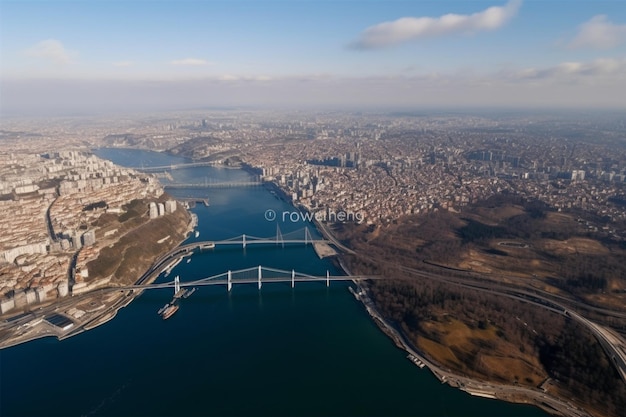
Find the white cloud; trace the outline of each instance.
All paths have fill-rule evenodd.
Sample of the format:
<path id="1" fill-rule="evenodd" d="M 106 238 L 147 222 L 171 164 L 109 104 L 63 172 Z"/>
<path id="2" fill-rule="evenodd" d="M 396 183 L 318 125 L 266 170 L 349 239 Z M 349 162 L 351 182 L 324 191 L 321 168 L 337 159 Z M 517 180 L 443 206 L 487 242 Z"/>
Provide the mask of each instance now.
<path id="1" fill-rule="evenodd" d="M 609 21 L 606 15 L 596 15 L 588 21 L 579 26 L 578 33 L 569 44 L 569 48 L 584 48 L 607 49 L 617 46 L 626 41 L 626 24 L 621 25 L 615 24 Z"/>
<path id="2" fill-rule="evenodd" d="M 495 6 L 470 15 L 448 14 L 436 18 L 428 17 L 406 17 L 393 21 L 381 23 L 370 27 L 362 32 L 358 40 L 352 43 L 351 47 L 359 49 L 369 49 L 385 47 L 412 40 L 443 36 L 456 33 L 470 33 L 497 29 L 501 27 L 516 15 L 522 0 L 510 0 L 505 6 Z"/>
<path id="3" fill-rule="evenodd" d="M 174 60 L 170 62 L 170 64 L 180 66 L 204 66 L 211 65 L 211 63 L 207 61 L 202 59 L 192 58 L 185 58 L 187 59 Z"/>
<path id="4" fill-rule="evenodd" d="M 530 68 L 501 74 L 504 78 L 512 80 L 545 80 L 569 82 L 575 79 L 591 78 L 607 76 L 615 76 L 626 79 L 626 59 L 604 58 L 588 62 L 564 62 L 551 67 L 541 68 Z"/>
<path id="5" fill-rule="evenodd" d="M 48 39 L 38 43 L 25 51 L 25 55 L 50 61 L 57 64 L 67 64 L 71 62 L 71 57 L 72 53 L 66 49 L 62 43 L 58 40 L 52 39 Z"/>

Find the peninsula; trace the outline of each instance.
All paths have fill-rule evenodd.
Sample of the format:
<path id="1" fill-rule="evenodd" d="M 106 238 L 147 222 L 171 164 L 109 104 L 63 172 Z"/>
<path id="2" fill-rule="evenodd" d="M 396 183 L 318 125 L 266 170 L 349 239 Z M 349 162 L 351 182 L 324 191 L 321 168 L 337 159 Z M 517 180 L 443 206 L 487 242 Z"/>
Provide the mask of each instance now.
<path id="1" fill-rule="evenodd" d="M 115 316 L 118 309 L 128 304 L 139 292 L 129 290 L 115 291 L 116 287 L 140 282 L 147 283 L 155 279 L 160 271 L 151 271 L 150 267 L 157 258 L 179 244 L 195 226 L 195 219 L 181 204 L 167 196 L 158 181 L 152 176 L 119 166 L 88 153 L 76 151 L 60 151 L 40 154 L 24 153 L 0 153 L 0 209 L 11 216 L 1 216 L 0 227 L 3 232 L 0 242 L 0 316 L 4 319 L 0 324 L 0 347 L 6 347 L 44 336 L 68 337 L 103 323 Z"/>

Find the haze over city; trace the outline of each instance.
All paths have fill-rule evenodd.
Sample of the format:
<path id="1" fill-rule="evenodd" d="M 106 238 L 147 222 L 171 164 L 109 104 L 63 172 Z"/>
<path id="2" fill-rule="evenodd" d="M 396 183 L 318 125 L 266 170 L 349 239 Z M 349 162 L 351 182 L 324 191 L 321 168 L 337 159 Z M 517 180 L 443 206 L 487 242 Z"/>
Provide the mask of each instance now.
<path id="1" fill-rule="evenodd" d="M 626 8 L 623 1 L 561 0 L 257 0 L 0 0 L 0 213 L 0 299 L 0 415 L 328 415 L 367 416 L 410 415 L 622 417 L 626 404 Z"/>
<path id="2" fill-rule="evenodd" d="M 626 10 L 619 1 L 454 1 L 331 2 L 241 1 L 123 2 L 2 1 L 0 19 L 1 50 L 0 63 L 1 110 L 4 116 L 185 109 L 216 106 L 370 108 L 471 108 L 501 107 L 626 108 Z"/>

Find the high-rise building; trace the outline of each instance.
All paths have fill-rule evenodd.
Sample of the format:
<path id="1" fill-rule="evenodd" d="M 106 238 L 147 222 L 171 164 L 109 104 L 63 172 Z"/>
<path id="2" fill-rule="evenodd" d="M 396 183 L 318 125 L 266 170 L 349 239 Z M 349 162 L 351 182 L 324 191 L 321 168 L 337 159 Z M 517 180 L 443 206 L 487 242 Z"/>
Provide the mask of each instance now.
<path id="1" fill-rule="evenodd" d="M 96 243 L 95 232 L 95 230 L 90 230 L 86 232 L 85 232 L 82 237 L 84 247 L 85 246 L 90 246 Z"/>
<path id="2" fill-rule="evenodd" d="M 150 219 L 153 219 L 158 217 L 158 210 L 157 206 L 155 202 L 151 202 L 149 206 L 149 215 Z"/>
<path id="3" fill-rule="evenodd" d="M 585 171 L 583 170 L 573 170 L 571 174 L 571 180 L 574 181 L 581 181 L 585 179 Z"/>
<path id="4" fill-rule="evenodd" d="M 79 250 L 82 248 L 82 244 L 80 235 L 78 231 L 74 231 L 74 232 L 71 237 L 71 242 L 73 246 L 74 250 Z"/>
<path id="5" fill-rule="evenodd" d="M 165 212 L 169 214 L 175 212 L 177 207 L 177 205 L 175 200 L 169 200 L 165 202 Z"/>

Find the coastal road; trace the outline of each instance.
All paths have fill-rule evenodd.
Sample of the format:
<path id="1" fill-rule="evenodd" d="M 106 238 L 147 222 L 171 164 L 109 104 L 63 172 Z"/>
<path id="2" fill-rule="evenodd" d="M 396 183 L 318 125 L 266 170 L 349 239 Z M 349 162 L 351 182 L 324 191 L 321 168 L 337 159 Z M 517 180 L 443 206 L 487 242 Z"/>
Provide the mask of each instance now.
<path id="1" fill-rule="evenodd" d="M 589 330 L 596 337 L 616 368 L 623 381 L 626 382 L 626 352 L 624 351 L 626 344 L 621 338 L 611 333 L 603 327 L 585 318 L 581 315 L 573 311 L 570 306 L 565 306 L 543 295 L 533 292 L 525 290 L 502 286 L 495 283 L 481 282 L 469 282 L 456 278 L 444 276 L 430 272 L 423 271 L 407 267 L 401 267 L 402 271 L 428 279 L 452 284 L 466 288 L 486 292 L 536 305 L 540 307 L 569 317 Z"/>
<path id="2" fill-rule="evenodd" d="M 342 244 L 333 234 L 326 224 L 320 222 L 313 218 L 313 221 L 315 225 L 320 231 L 325 239 L 337 247 L 337 248 L 345 253 L 356 255 L 358 254 L 351 249 Z"/>
<path id="3" fill-rule="evenodd" d="M 545 391 L 514 385 L 508 385 L 475 380 L 452 372 L 429 360 L 419 353 L 415 351 L 412 345 L 397 329 L 385 320 L 377 311 L 374 304 L 365 291 L 355 295 L 364 305 L 367 311 L 389 337 L 401 348 L 418 359 L 442 382 L 467 392 L 472 395 L 498 399 L 508 401 L 519 402 L 520 398 L 528 399 L 524 402 L 532 404 L 550 412 L 575 417 L 591 417 L 587 412 L 564 400 L 548 395 Z"/>
<path id="4" fill-rule="evenodd" d="M 591 331 L 611 359 L 622 379 L 626 382 L 626 345 L 621 338 L 595 323 L 572 311 L 571 307 L 567 307 L 551 299 L 551 295 L 539 289 L 533 287 L 531 291 L 504 285 L 471 277 L 463 279 L 403 266 L 399 266 L 400 270 L 425 279 L 435 280 L 479 291 L 486 292 L 532 304 L 556 313 L 566 315 Z M 575 407 L 571 404 L 532 389 L 509 385 L 481 384 L 475 389 L 476 382 L 444 370 L 419 355 L 411 348 L 409 343 L 391 326 L 387 324 L 387 328 L 396 334 L 396 338 L 402 341 L 403 347 L 415 356 L 420 358 L 444 383 L 454 379 L 457 385 L 470 393 L 474 390 L 474 395 L 481 395 L 486 389 L 496 397 L 506 399 L 509 395 L 522 394 L 533 399 L 536 404 L 548 409 L 557 410 L 567 415 L 578 416 L 588 416 L 586 412 Z M 357 252 L 343 245 L 333 234 L 327 225 L 320 222 L 316 223 L 324 237 L 335 245 L 341 251 L 378 263 L 390 263 Z M 579 307 L 593 307 L 574 300 L 567 300 Z M 371 314 L 376 311 L 373 304 L 365 306 Z M 622 313 L 598 308 L 604 313 Z M 378 320 L 385 324 L 384 319 L 379 316 Z M 391 265 L 398 267 L 397 263 Z M 565 297 L 557 296 L 562 299 Z"/>

